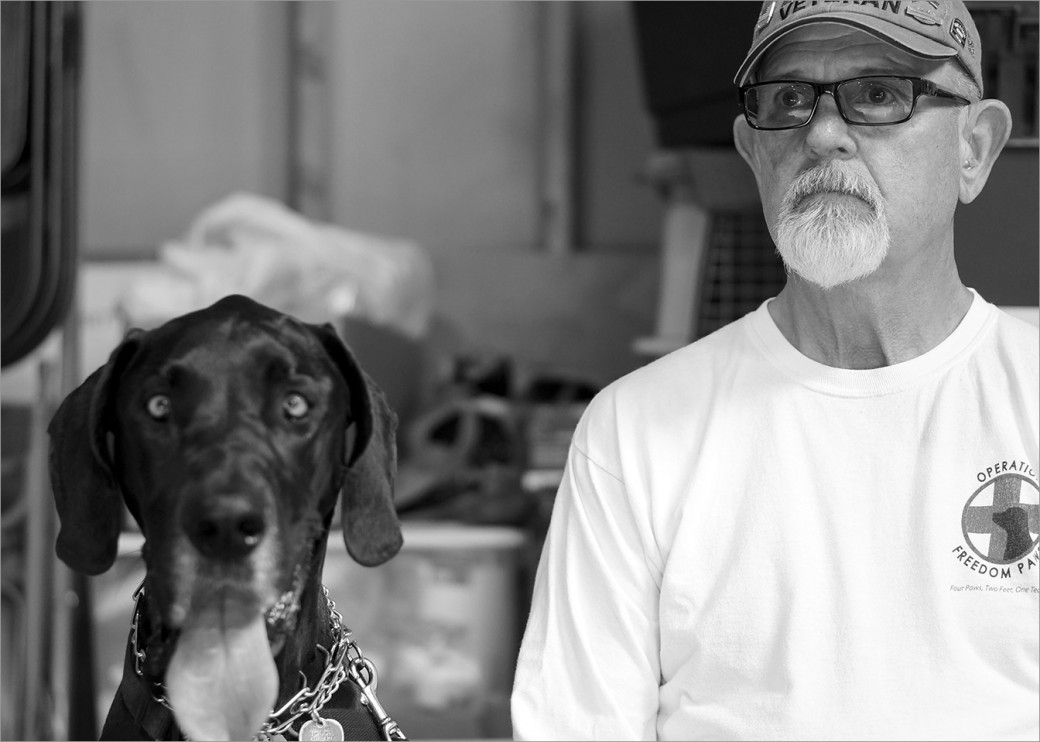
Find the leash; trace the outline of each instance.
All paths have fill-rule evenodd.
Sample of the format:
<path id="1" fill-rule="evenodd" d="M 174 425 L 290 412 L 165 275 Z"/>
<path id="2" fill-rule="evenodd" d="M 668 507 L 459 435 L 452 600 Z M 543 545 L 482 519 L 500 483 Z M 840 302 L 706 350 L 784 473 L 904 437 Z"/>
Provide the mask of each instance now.
<path id="1" fill-rule="evenodd" d="M 331 651 L 319 644 L 317 648 L 325 657 L 324 670 L 313 690 L 307 683 L 303 672 L 304 687 L 279 708 L 273 711 L 255 738 L 260 742 L 271 742 L 296 737 L 300 740 L 344 740 L 344 730 L 341 722 L 332 717 L 331 710 L 325 708 L 345 680 L 349 680 L 357 689 L 361 703 L 366 707 L 384 741 L 408 740 L 395 722 L 387 713 L 376 696 L 378 675 L 374 664 L 363 655 L 349 628 L 345 627 L 326 586 L 321 585 L 331 617 L 331 627 L 335 642 Z M 144 673 L 145 651 L 140 647 L 139 638 L 140 603 L 144 593 L 144 582 L 133 593 L 135 603 L 130 633 L 130 650 L 133 656 L 134 672 L 142 682 L 148 683 Z M 162 689 L 161 683 L 152 683 L 152 699 L 170 711 L 174 711 Z M 275 616 L 268 614 L 267 620 L 282 620 L 281 609 L 276 605 Z M 293 724 L 306 717 L 310 717 L 296 731 Z"/>

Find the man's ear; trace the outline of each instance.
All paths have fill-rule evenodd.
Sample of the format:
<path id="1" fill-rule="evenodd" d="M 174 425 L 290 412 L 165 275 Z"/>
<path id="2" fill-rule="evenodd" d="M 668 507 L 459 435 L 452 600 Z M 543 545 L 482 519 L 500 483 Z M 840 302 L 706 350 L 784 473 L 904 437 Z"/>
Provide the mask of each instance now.
<path id="1" fill-rule="evenodd" d="M 733 125 L 733 136 L 735 145 L 738 152 L 751 169 L 754 174 L 757 182 L 759 177 L 759 172 L 757 159 L 754 146 L 754 131 L 747 122 L 743 115 L 737 115 L 734 120 Z"/>
<path id="2" fill-rule="evenodd" d="M 1012 124 L 1010 111 L 1003 102 L 993 99 L 985 99 L 966 107 L 962 115 L 964 119 L 962 125 L 959 199 L 964 204 L 970 203 L 979 195 L 987 181 L 992 168 L 1010 135 Z"/>

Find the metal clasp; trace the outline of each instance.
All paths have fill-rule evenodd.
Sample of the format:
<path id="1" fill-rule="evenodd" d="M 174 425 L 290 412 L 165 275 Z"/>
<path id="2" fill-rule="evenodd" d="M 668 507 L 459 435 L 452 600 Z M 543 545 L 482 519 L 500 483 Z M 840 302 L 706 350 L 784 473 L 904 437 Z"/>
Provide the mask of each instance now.
<path id="1" fill-rule="evenodd" d="M 368 705 L 377 723 L 380 727 L 384 741 L 408 740 L 396 723 L 380 704 L 375 692 L 378 682 L 378 675 L 372 662 L 363 657 L 358 657 L 350 661 L 348 669 L 349 677 L 358 687 L 362 695 L 362 702 Z"/>

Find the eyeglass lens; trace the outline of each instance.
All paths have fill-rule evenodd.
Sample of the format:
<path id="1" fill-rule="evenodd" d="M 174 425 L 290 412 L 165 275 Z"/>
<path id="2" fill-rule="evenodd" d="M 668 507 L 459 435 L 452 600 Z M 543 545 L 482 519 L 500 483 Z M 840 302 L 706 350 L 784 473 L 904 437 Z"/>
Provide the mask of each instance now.
<path id="1" fill-rule="evenodd" d="M 834 95 L 843 118 L 850 123 L 871 124 L 897 123 L 908 119 L 913 111 L 915 97 L 913 80 L 891 77 L 871 77 L 844 81 L 834 85 Z M 812 84 L 800 82 L 767 82 L 752 86 L 746 92 L 745 107 L 754 124 L 761 128 L 789 128 L 805 124 L 813 114 L 817 100 L 817 92 Z"/>

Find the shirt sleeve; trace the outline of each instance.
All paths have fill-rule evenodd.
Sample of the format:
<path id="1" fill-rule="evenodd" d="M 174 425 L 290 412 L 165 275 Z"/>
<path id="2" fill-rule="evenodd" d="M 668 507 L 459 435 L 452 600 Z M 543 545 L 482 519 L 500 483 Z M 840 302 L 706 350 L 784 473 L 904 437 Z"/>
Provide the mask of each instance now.
<path id="1" fill-rule="evenodd" d="M 518 660 L 511 703 L 514 738 L 520 740 L 549 739 L 655 739 L 660 679 L 658 615 L 659 582 L 645 552 L 647 524 L 639 517 L 622 478 L 587 455 L 587 419 L 574 437 L 536 574 L 531 610 Z"/>

